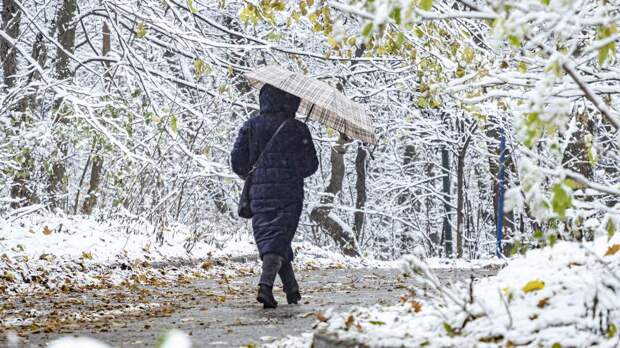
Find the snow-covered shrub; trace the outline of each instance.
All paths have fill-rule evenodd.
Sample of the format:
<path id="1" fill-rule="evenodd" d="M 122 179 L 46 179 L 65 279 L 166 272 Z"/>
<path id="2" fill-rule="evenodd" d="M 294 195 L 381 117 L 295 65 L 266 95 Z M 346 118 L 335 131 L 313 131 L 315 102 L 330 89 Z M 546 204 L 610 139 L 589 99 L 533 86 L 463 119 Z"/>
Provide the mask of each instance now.
<path id="1" fill-rule="evenodd" d="M 528 251 L 526 255 L 514 259 L 495 276 L 451 287 L 442 286 L 424 261 L 414 256 L 406 257 L 403 263 L 403 270 L 417 278 L 433 290 L 430 299 L 420 299 L 413 295 L 396 306 L 384 307 L 356 308 L 344 313 L 334 315 L 319 326 L 316 336 L 346 341 L 360 342 L 371 347 L 417 347 L 421 346 L 440 347 L 512 347 L 517 346 L 540 347 L 616 347 L 620 342 L 618 331 L 620 321 L 620 235 L 610 239 L 601 237 L 590 243 L 558 242 L 553 246 Z"/>

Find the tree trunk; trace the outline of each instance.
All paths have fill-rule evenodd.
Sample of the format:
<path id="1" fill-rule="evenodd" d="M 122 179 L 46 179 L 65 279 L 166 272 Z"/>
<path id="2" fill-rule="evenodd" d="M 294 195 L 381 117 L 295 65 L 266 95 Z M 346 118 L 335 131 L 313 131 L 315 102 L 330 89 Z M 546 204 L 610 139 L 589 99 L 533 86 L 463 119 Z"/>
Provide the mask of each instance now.
<path id="1" fill-rule="evenodd" d="M 25 145 L 22 149 L 22 158 L 19 164 L 20 168 L 13 178 L 13 182 L 11 188 L 11 197 L 13 200 L 10 207 L 17 208 L 27 206 L 38 202 L 38 198 L 36 194 L 28 185 L 35 170 L 35 163 L 32 157 L 30 148 Z M 29 96 L 22 98 L 19 102 L 19 114 L 14 126 L 17 132 L 21 132 L 21 128 L 27 128 L 30 124 L 32 118 L 31 115 L 35 113 L 38 106 L 37 97 L 38 88 L 35 83 L 31 88 L 35 89 Z M 47 52 L 46 47 L 43 41 L 43 35 L 39 32 L 34 40 L 31 57 L 38 62 L 40 66 L 44 66 L 47 59 Z M 41 80 L 41 76 L 39 72 L 33 69 L 28 78 L 28 85 L 35 81 Z"/>
<path id="2" fill-rule="evenodd" d="M 500 152 L 499 145 L 501 136 L 500 129 L 501 125 L 496 116 L 490 116 L 490 126 L 486 128 L 486 136 L 496 141 L 492 142 L 487 142 L 487 146 L 490 154 L 495 154 L 489 156 L 489 170 L 491 175 L 493 194 L 493 212 L 492 221 L 497 225 L 499 194 L 499 158 Z M 504 213 L 503 224 L 503 232 L 502 230 L 503 239 L 510 239 L 514 233 L 514 212 Z M 506 148 L 505 155 L 505 161 L 504 165 L 505 171 L 505 176 L 504 183 L 505 187 L 510 187 L 510 173 L 516 173 L 516 168 L 510 152 Z M 505 244 L 503 249 L 506 256 L 509 256 L 512 248 L 510 244 Z"/>
<path id="3" fill-rule="evenodd" d="M 363 210 L 367 199 L 366 186 L 366 163 L 367 153 L 364 148 L 360 146 L 357 150 L 356 163 L 356 209 Z M 361 211 L 356 211 L 354 215 L 354 229 L 356 233 L 356 237 L 359 239 L 362 235 L 362 231 L 365 219 L 365 214 Z"/>
<path id="4" fill-rule="evenodd" d="M 103 165 L 103 160 L 101 156 L 97 153 L 100 149 L 95 149 L 95 153 L 93 154 L 91 171 L 88 194 L 84 201 L 82 211 L 85 214 L 90 215 L 97 202 L 97 194 L 99 186 L 101 180 L 101 176 Z"/>
<path id="5" fill-rule="evenodd" d="M 594 128 L 594 123 L 585 111 L 575 114 L 576 122 L 576 131 L 572 134 L 564 153 L 562 161 L 562 166 L 580 174 L 589 179 L 592 179 L 594 170 L 593 161 L 591 154 L 593 144 L 591 142 L 593 138 Z M 594 236 L 590 230 L 583 227 L 581 223 L 575 221 L 571 230 L 574 238 L 579 241 L 586 240 L 592 240 Z M 583 195 L 580 199 L 591 202 L 593 200 L 593 196 Z M 591 139 L 589 144 L 587 139 Z"/>
<path id="6" fill-rule="evenodd" d="M 569 142 L 563 155 L 562 164 L 565 168 L 569 169 L 581 174 L 590 180 L 593 176 L 593 168 L 592 161 L 589 160 L 588 155 L 589 149 L 586 140 L 588 138 L 592 139 L 594 124 L 585 112 L 581 112 L 575 115 L 577 129 L 571 136 Z"/>
<path id="7" fill-rule="evenodd" d="M 15 86 L 15 77 L 17 70 L 17 51 L 5 40 L 0 38 L 0 59 L 2 60 L 4 81 L 8 88 L 11 88 Z M 20 19 L 21 15 L 14 1 L 15 0 L 4 0 L 1 17 L 2 17 L 2 30 L 6 32 L 10 37 L 16 39 L 20 34 Z"/>
<path id="8" fill-rule="evenodd" d="M 46 44 L 45 46 L 44 38 L 42 33 L 37 33 L 33 46 L 32 51 L 32 58 L 42 67 L 44 67 L 46 63 L 48 58 L 48 54 Z M 31 112 L 35 112 L 35 111 L 40 104 L 36 101 L 39 96 L 37 92 L 39 88 L 38 86 L 34 86 L 35 90 L 30 96 L 27 101 L 27 105 L 24 106 L 24 109 L 30 109 Z M 40 81 L 42 77 L 40 73 L 34 69 L 29 76 L 29 83 L 35 81 Z"/>
<path id="9" fill-rule="evenodd" d="M 410 144 L 406 144 L 404 149 L 403 160 L 403 173 L 408 177 L 402 178 L 408 182 L 412 180 L 415 174 L 414 163 L 417 157 L 416 149 L 414 145 Z M 414 214 L 419 211 L 416 206 L 416 195 L 419 195 L 419 191 L 417 188 L 413 194 L 408 190 L 406 190 L 399 195 L 397 201 L 399 205 L 403 205 L 407 204 L 407 208 L 403 209 L 403 214 Z M 401 244 L 399 252 L 406 254 L 411 253 L 412 248 L 415 246 L 415 242 L 412 236 L 415 234 L 415 231 L 411 231 L 411 228 L 407 226 L 402 226 L 399 231 Z M 433 250 L 434 246 L 431 246 L 427 249 Z"/>
<path id="10" fill-rule="evenodd" d="M 466 147 L 462 147 L 464 148 L 460 150 L 457 163 L 457 232 L 456 230 L 457 236 L 457 247 L 456 245 L 457 258 L 461 258 L 463 255 L 463 224 L 464 220 L 463 207 L 463 200 L 464 192 L 463 194 L 464 178 L 464 159 L 466 151 Z"/>
<path id="11" fill-rule="evenodd" d="M 32 164 L 32 159 L 28 148 L 21 149 L 18 160 L 20 167 L 14 175 L 10 190 L 10 195 L 13 200 L 11 204 L 12 209 L 28 205 L 30 192 L 27 186 L 30 179 L 30 171 L 26 169 Z M 0 59 L 2 63 L 4 82 L 8 89 L 16 87 L 17 59 L 16 49 L 11 46 L 6 40 L 0 38 Z M 4 0 L 1 14 L 2 22 L 2 30 L 6 32 L 11 38 L 16 39 L 20 36 L 20 23 L 21 13 L 13 0 Z M 12 119 L 13 127 L 19 134 L 22 123 L 23 113 L 22 107 L 23 103 L 20 100 L 18 112 L 14 113 Z"/>
<path id="12" fill-rule="evenodd" d="M 345 169 L 344 160 L 346 138 L 341 134 L 337 144 L 332 147 L 331 156 L 331 165 L 332 163 L 330 182 L 321 199 L 321 205 L 314 208 L 310 215 L 311 220 L 318 224 L 338 245 L 344 254 L 350 256 L 360 256 L 353 232 L 346 227 L 336 218 L 330 214 L 332 210 L 331 206 L 334 202 L 337 195 L 341 190 L 343 182 Z"/>
<path id="13" fill-rule="evenodd" d="M 90 215 L 97 202 L 97 194 L 101 180 L 103 165 L 103 158 L 99 152 L 101 151 L 101 146 L 95 146 L 95 150 L 93 156 L 88 193 L 86 198 L 84 201 L 82 210 L 84 214 Z M 102 56 L 104 57 L 108 55 L 111 49 L 111 35 L 110 30 L 106 22 L 104 21 L 102 29 Z M 110 77 L 109 73 L 110 65 L 110 61 L 104 61 L 104 65 L 106 69 L 105 77 L 107 81 L 106 89 L 109 89 Z"/>
<path id="14" fill-rule="evenodd" d="M 58 41 L 61 45 L 63 49 L 59 48 L 57 50 L 56 64 L 55 65 L 57 77 L 62 80 L 74 76 L 70 66 L 70 57 L 65 52 L 73 53 L 75 44 L 75 29 L 74 16 L 77 9 L 76 0 L 64 0 L 63 4 L 58 13 L 57 19 Z"/>
<path id="15" fill-rule="evenodd" d="M 443 178 L 442 182 L 443 184 L 442 190 L 444 202 L 443 232 L 445 253 L 445 257 L 452 257 L 452 227 L 450 221 L 450 213 L 451 209 L 450 200 L 451 195 L 450 190 L 451 183 L 450 172 L 450 162 L 448 149 L 443 145 L 441 151 Z"/>
<path id="16" fill-rule="evenodd" d="M 70 58 L 64 51 L 73 53 L 75 44 L 75 30 L 74 15 L 76 11 L 76 0 L 64 0 L 62 5 L 58 12 L 57 19 L 57 28 L 58 34 L 57 39 L 63 49 L 58 48 L 55 67 L 58 80 L 64 80 L 73 76 L 73 73 L 69 64 Z M 59 197 L 63 195 L 66 191 L 66 180 L 65 176 L 66 170 L 64 161 L 68 151 L 68 145 L 66 140 L 60 139 L 57 143 L 57 153 L 56 158 L 52 166 L 52 171 L 50 181 L 49 191 L 51 195 L 51 206 L 56 208 L 59 204 Z M 66 116 L 67 110 L 62 110 L 62 99 L 58 98 L 53 105 L 56 113 L 54 121 L 59 123 L 61 127 L 67 123 Z"/>
<path id="17" fill-rule="evenodd" d="M 469 143 L 470 143 L 471 136 L 468 136 L 467 140 L 460 150 L 458 155 L 457 168 L 457 258 L 461 258 L 463 255 L 463 243 L 464 205 L 464 173 L 465 157 Z"/>

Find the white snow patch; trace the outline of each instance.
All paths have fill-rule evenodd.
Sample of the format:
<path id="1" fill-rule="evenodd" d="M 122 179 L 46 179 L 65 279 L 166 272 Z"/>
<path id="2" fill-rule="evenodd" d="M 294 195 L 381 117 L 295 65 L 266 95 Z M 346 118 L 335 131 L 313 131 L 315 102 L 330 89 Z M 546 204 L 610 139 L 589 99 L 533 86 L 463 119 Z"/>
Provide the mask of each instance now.
<path id="1" fill-rule="evenodd" d="M 110 348 L 110 346 L 92 338 L 86 337 L 65 337 L 58 339 L 51 342 L 48 347 L 51 348 L 104 348 Z"/>
<path id="2" fill-rule="evenodd" d="M 162 348 L 191 348 L 192 345 L 189 336 L 185 333 L 179 330 L 174 329 L 167 332 L 164 337 L 162 343 L 157 347 Z"/>

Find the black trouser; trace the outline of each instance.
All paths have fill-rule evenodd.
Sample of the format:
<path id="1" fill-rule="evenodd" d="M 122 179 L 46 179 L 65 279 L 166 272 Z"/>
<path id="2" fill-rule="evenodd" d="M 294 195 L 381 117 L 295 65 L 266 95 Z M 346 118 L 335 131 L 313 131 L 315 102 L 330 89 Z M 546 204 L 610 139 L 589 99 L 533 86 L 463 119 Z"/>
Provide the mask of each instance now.
<path id="1" fill-rule="evenodd" d="M 263 256 L 262 273 L 260 279 L 259 284 L 273 287 L 277 275 L 279 275 L 283 284 L 283 289 L 285 293 L 290 294 L 299 290 L 298 284 L 295 278 L 291 262 L 276 254 L 271 253 Z"/>

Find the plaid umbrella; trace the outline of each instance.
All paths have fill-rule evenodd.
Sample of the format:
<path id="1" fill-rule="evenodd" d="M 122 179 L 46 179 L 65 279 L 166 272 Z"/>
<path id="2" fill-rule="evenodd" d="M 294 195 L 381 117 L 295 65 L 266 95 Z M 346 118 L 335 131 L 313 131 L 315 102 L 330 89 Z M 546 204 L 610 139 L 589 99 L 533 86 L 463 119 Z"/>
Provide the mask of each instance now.
<path id="1" fill-rule="evenodd" d="M 261 68 L 245 74 L 251 85 L 259 89 L 265 84 L 269 84 L 301 98 L 301 102 L 298 111 L 319 122 L 348 136 L 370 144 L 376 144 L 376 138 L 371 121 L 362 105 L 352 101 L 335 88 L 323 82 L 313 78 L 289 71 L 279 66 L 274 65 Z"/>

